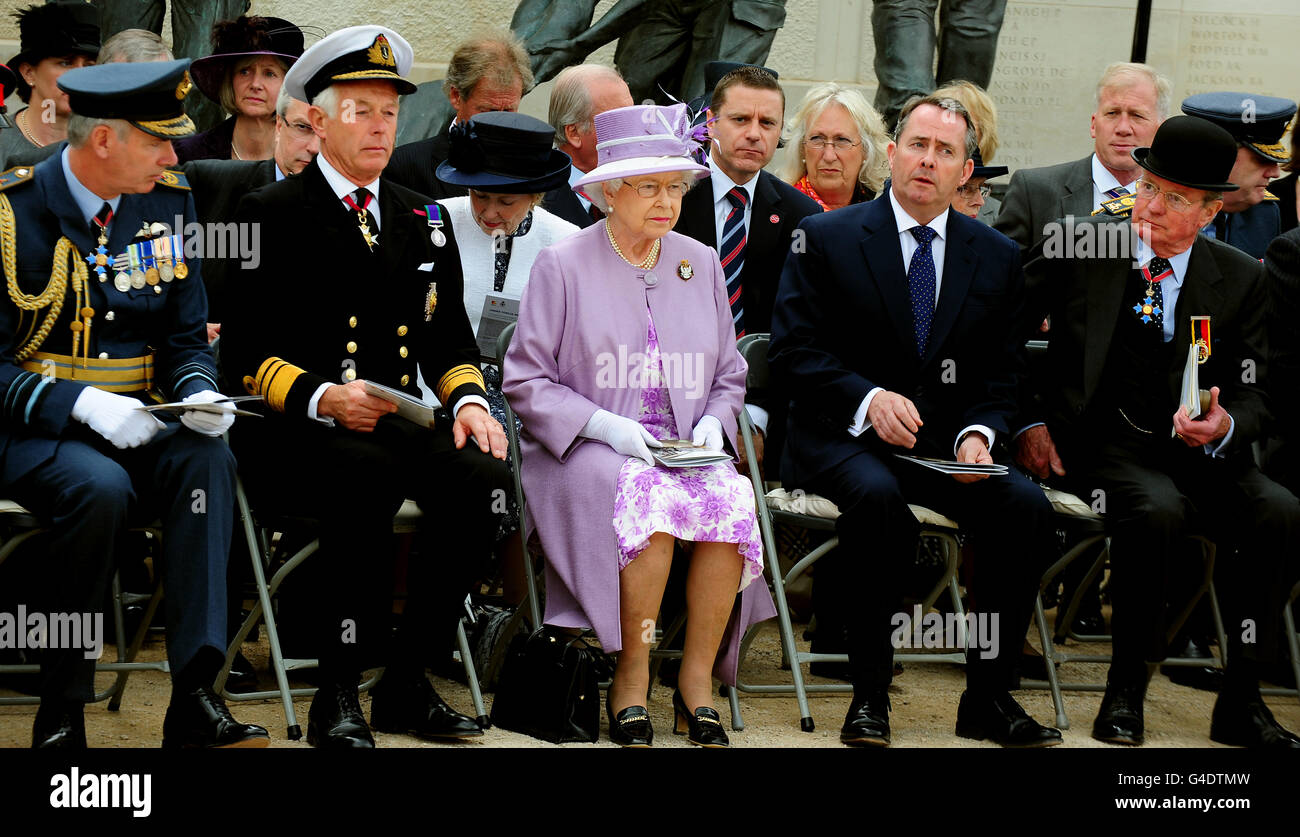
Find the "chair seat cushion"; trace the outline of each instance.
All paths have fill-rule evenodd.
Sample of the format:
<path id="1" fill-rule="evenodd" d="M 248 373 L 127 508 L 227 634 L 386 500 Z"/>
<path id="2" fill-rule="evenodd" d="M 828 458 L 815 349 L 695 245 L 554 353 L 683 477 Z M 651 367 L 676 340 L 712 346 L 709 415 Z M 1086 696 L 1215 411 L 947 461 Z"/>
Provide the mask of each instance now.
<path id="1" fill-rule="evenodd" d="M 770 506 L 782 511 L 833 520 L 839 517 L 840 511 L 834 502 L 824 497 L 799 490 L 790 492 L 783 488 L 768 492 L 765 496 Z M 917 505 L 908 505 L 918 522 L 926 527 L 954 529 L 960 528 L 956 522 L 928 508 Z"/>

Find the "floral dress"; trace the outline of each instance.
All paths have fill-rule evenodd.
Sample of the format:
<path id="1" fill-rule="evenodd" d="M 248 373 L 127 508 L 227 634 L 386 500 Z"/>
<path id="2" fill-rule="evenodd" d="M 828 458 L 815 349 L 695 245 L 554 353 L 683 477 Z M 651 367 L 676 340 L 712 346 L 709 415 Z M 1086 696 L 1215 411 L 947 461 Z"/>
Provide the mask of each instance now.
<path id="1" fill-rule="evenodd" d="M 730 463 L 684 468 L 650 466 L 640 459 L 629 457 L 622 467 L 618 477 L 613 523 L 619 546 L 619 570 L 624 569 L 648 546 L 650 535 L 661 531 L 688 542 L 720 542 L 736 544 L 744 562 L 739 591 L 763 573 L 762 551 L 752 486 Z M 648 385 L 643 388 L 638 420 L 657 440 L 676 437 L 676 425 L 667 387 Z M 652 317 L 649 322 L 646 353 L 647 381 L 651 384 L 665 382 L 656 329 Z"/>

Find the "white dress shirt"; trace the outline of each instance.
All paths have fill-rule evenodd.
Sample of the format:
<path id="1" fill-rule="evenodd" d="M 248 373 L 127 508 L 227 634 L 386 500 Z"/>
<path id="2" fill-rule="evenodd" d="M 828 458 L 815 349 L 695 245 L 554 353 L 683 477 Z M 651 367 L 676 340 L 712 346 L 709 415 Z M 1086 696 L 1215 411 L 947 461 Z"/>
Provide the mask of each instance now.
<path id="1" fill-rule="evenodd" d="M 1121 184 L 1118 180 L 1100 161 L 1094 152 L 1091 163 L 1093 194 L 1093 210 L 1099 209 L 1103 201 L 1111 199 L 1105 193 L 1110 190 L 1119 187 L 1123 187 L 1130 193 L 1134 192 L 1133 183 Z"/>
<path id="2" fill-rule="evenodd" d="M 910 216 L 899 204 L 891 188 L 888 194 L 895 218 L 905 271 L 909 269 L 912 257 L 920 245 L 911 230 L 922 225 Z M 925 225 L 936 232 L 930 243 L 935 270 L 935 298 L 936 306 L 940 295 L 946 250 L 946 231 L 949 209 L 945 210 Z M 872 426 L 866 419 L 869 407 L 876 394 L 883 391 L 883 387 L 875 387 L 866 395 L 853 416 L 848 432 L 856 438 Z M 961 440 L 972 431 L 983 433 L 991 450 L 996 433 L 990 428 L 982 425 L 972 425 L 962 429 L 954 443 L 954 456 Z"/>

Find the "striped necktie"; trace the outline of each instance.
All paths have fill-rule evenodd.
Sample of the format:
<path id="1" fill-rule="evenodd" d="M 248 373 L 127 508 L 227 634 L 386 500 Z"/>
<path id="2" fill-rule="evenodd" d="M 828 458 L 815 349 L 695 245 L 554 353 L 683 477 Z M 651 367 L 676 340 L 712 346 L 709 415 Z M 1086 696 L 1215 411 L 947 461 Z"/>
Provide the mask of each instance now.
<path id="1" fill-rule="evenodd" d="M 734 187 L 725 196 L 733 207 L 725 219 L 719 250 L 726 283 L 727 292 L 737 338 L 745 334 L 742 303 L 742 289 L 740 278 L 744 263 L 744 254 L 747 238 L 744 220 L 748 197 L 747 193 L 738 187 Z"/>
<path id="2" fill-rule="evenodd" d="M 1103 193 L 1107 199 L 1111 199 L 1130 194 L 1129 190 L 1124 186 L 1120 185 Z"/>

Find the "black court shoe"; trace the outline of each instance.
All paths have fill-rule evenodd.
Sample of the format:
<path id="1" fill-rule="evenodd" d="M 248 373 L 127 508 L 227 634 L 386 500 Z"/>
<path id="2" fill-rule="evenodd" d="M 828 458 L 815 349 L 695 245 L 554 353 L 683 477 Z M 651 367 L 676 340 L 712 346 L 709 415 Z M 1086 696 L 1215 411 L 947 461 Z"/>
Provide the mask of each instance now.
<path id="1" fill-rule="evenodd" d="M 623 747 L 647 748 L 652 746 L 654 732 L 647 709 L 643 706 L 629 706 L 618 712 L 616 716 L 612 708 L 612 693 L 607 693 L 607 713 L 609 720 L 609 738 L 615 743 Z"/>
<path id="2" fill-rule="evenodd" d="M 707 748 L 729 748 L 729 741 L 719 715 L 712 707 L 701 706 L 692 711 L 688 710 L 681 692 L 677 690 L 673 694 L 674 720 L 674 735 L 686 734 L 690 743 Z"/>

